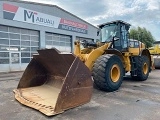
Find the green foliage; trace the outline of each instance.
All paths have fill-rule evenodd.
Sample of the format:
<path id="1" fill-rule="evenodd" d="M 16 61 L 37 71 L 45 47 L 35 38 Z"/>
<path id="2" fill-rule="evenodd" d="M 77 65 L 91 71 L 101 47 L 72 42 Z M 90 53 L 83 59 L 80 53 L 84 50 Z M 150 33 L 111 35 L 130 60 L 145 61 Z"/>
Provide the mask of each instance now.
<path id="1" fill-rule="evenodd" d="M 155 40 L 150 31 L 149 32 L 146 28 L 136 27 L 138 28 L 134 28 L 130 29 L 130 39 L 135 39 L 140 41 L 144 43 L 147 47 L 151 47 L 153 44 L 153 43 Z"/>

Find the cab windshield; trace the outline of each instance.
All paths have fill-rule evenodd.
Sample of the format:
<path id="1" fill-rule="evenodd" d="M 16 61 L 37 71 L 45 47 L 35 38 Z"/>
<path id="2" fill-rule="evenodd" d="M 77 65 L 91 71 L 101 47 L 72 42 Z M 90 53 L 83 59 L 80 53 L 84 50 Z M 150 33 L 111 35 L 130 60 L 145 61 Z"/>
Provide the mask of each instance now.
<path id="1" fill-rule="evenodd" d="M 113 36 L 115 36 L 115 29 L 117 25 L 113 24 L 109 24 L 111 25 L 107 25 L 102 28 L 100 32 L 100 38 L 101 42 L 108 42 L 112 40 Z"/>

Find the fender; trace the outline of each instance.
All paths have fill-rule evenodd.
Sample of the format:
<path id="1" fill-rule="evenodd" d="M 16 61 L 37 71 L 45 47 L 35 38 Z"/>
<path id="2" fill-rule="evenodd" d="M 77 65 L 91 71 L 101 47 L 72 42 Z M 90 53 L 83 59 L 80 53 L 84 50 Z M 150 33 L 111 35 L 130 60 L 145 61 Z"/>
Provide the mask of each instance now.
<path id="1" fill-rule="evenodd" d="M 119 50 L 115 49 L 109 49 L 105 50 L 105 53 L 108 54 L 115 54 L 120 57 L 123 62 L 124 62 L 124 59 L 122 54 Z"/>
<path id="2" fill-rule="evenodd" d="M 148 49 L 144 49 L 140 52 L 139 56 L 140 56 L 144 55 L 148 57 L 150 64 L 151 67 L 152 65 L 151 55 Z"/>

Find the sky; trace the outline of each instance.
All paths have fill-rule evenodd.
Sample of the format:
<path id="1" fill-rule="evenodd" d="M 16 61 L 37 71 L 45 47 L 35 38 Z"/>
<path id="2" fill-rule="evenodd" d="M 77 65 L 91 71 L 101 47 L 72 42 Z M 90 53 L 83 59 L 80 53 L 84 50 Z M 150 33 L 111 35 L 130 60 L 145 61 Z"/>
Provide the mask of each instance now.
<path id="1" fill-rule="evenodd" d="M 131 24 L 133 28 L 138 26 L 143 27 L 150 31 L 155 39 L 155 40 L 160 41 L 160 0 L 96 0 L 98 1 L 90 0 L 24 0 L 26 1 L 30 1 L 43 3 L 56 5 L 77 16 L 92 24 L 96 26 L 103 23 L 108 22 L 115 20 L 122 20 Z"/>

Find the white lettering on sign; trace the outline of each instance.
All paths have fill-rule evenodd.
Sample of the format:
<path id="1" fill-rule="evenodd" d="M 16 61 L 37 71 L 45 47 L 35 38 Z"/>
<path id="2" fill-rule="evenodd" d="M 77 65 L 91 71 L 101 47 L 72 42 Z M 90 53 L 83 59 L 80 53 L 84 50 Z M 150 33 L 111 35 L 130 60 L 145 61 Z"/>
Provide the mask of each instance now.
<path id="1" fill-rule="evenodd" d="M 34 24 L 46 26 L 51 27 L 58 28 L 58 26 L 60 22 L 61 18 L 45 14 L 33 11 L 26 9 L 20 7 L 15 15 L 16 16 L 12 19 L 15 20 L 25 22 Z M 19 17 L 22 15 L 24 17 Z"/>

